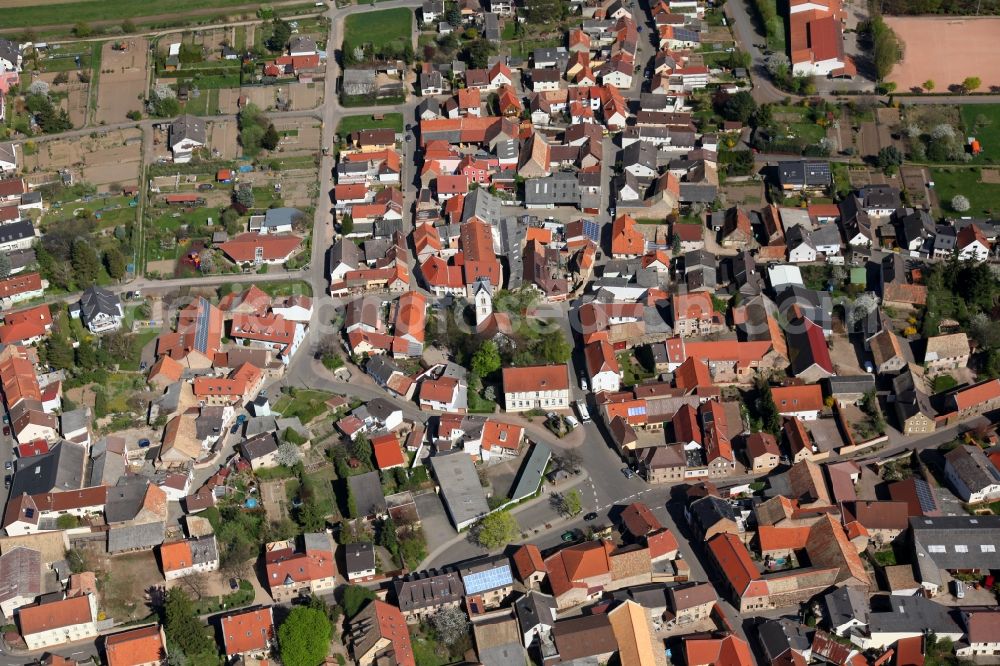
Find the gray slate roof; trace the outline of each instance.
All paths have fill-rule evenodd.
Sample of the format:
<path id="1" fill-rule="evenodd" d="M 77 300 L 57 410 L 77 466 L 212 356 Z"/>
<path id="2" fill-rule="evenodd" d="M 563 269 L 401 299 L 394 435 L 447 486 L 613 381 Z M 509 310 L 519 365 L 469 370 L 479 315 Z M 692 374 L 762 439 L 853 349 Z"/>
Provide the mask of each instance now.
<path id="1" fill-rule="evenodd" d="M 175 120 L 170 126 L 169 131 L 169 141 L 170 145 L 174 145 L 186 139 L 205 144 L 207 140 L 205 122 L 199 118 L 189 115 L 182 115 Z"/>

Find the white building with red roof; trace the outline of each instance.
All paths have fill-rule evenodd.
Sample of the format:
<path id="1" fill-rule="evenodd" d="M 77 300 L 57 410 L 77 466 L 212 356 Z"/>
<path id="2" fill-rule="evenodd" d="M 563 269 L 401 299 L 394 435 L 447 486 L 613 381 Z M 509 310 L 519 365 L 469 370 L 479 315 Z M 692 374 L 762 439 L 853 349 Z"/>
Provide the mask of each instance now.
<path id="1" fill-rule="evenodd" d="M 301 246 L 302 239 L 297 236 L 289 235 L 267 235 L 253 232 L 238 235 L 219 245 L 219 249 L 223 251 L 232 261 L 238 264 L 250 264 L 256 266 L 265 264 L 272 265 L 282 264 L 289 260 Z"/>
<path id="2" fill-rule="evenodd" d="M 236 342 L 252 347 L 271 349 L 287 366 L 305 338 L 306 328 L 302 323 L 288 320 L 277 313 L 263 316 L 248 315 L 232 317 L 230 338 Z"/>
<path id="3" fill-rule="evenodd" d="M 570 392 L 568 367 L 564 364 L 542 366 L 530 366 L 518 368 L 504 368 L 502 372 L 502 381 L 505 398 L 505 409 L 509 412 L 521 412 L 536 409 L 548 410 L 569 408 Z"/>

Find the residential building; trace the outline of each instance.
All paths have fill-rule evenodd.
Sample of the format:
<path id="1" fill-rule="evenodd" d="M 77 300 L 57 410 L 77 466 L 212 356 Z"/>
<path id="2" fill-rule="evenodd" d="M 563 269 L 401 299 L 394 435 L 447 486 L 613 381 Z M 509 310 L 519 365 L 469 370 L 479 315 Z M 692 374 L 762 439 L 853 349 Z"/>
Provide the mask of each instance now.
<path id="1" fill-rule="evenodd" d="M 415 666 L 416 662 L 406 621 L 398 608 L 382 601 L 376 599 L 369 602 L 349 623 L 346 640 L 352 656 L 359 666 L 369 666 L 373 664 L 393 664 L 397 666 Z"/>
<path id="2" fill-rule="evenodd" d="M 161 566 L 165 579 L 169 581 L 189 575 L 214 571 L 219 569 L 219 555 L 215 535 L 206 536 L 162 544 L 159 548 Z"/>
<path id="3" fill-rule="evenodd" d="M 194 151 L 205 146 L 207 142 L 205 121 L 195 116 L 189 115 L 181 115 L 169 126 L 168 135 L 168 146 L 173 156 L 173 161 L 177 163 L 186 163 L 191 161 Z"/>
<path id="4" fill-rule="evenodd" d="M 923 364 L 929 374 L 941 373 L 966 367 L 968 364 L 971 350 L 967 334 L 962 332 L 945 335 L 934 336 L 927 338 Z"/>
<path id="5" fill-rule="evenodd" d="M 364 542 L 344 545 L 345 576 L 350 583 L 366 582 L 375 579 L 377 570 L 376 555 L 373 544 Z"/>
<path id="6" fill-rule="evenodd" d="M 21 634 L 29 650 L 39 650 L 95 638 L 98 634 L 97 625 L 97 600 L 94 593 L 89 593 L 80 596 L 45 602 L 31 606 L 25 606 L 17 609 L 17 619 Z"/>
<path id="7" fill-rule="evenodd" d="M 518 368 L 504 368 L 502 372 L 502 382 L 504 393 L 504 404 L 507 412 L 521 412 L 536 409 L 549 410 L 567 409 L 569 405 L 570 393 L 568 367 L 564 364 L 544 366 L 530 366 Z"/>
<path id="8" fill-rule="evenodd" d="M 945 455 L 944 475 L 950 486 L 964 502 L 975 504 L 1000 498 L 1000 472 L 979 446 L 966 444 L 955 448 Z"/>
<path id="9" fill-rule="evenodd" d="M 274 643 L 275 636 L 272 606 L 267 606 L 236 612 L 222 617 L 220 621 L 224 644 L 224 651 L 227 658 L 239 656 L 244 657 L 266 657 Z"/>
<path id="10" fill-rule="evenodd" d="M 160 666 L 166 663 L 167 655 L 166 640 L 162 626 L 157 624 L 129 630 L 105 636 L 104 649 L 108 666 Z"/>
<path id="11" fill-rule="evenodd" d="M 278 602 L 286 602 L 300 596 L 331 593 L 336 583 L 336 565 L 331 537 L 324 532 L 303 534 L 300 545 L 290 540 L 273 542 L 265 546 L 264 563 L 268 586 L 272 597 Z"/>
<path id="12" fill-rule="evenodd" d="M 458 607 L 464 599 L 465 593 L 458 571 L 442 572 L 431 570 L 407 575 L 393 581 L 392 586 L 395 602 L 407 622 L 412 624 L 428 619 L 444 607 Z"/>

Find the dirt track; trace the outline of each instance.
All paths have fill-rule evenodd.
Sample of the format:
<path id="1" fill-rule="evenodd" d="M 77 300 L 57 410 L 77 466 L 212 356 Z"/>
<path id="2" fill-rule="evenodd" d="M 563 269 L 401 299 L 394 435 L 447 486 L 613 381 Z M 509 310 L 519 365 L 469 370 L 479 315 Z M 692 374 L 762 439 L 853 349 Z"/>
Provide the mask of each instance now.
<path id="1" fill-rule="evenodd" d="M 1000 18 L 972 17 L 888 17 L 884 20 L 896 33 L 905 46 L 903 61 L 894 68 L 888 79 L 896 83 L 900 92 L 921 88 L 923 83 L 929 79 L 935 82 L 935 91 L 944 92 L 971 76 L 979 77 L 982 82 L 980 90 L 985 92 L 994 86 L 1000 86 L 1000 61 L 997 57 L 997 45 L 1000 41 Z"/>

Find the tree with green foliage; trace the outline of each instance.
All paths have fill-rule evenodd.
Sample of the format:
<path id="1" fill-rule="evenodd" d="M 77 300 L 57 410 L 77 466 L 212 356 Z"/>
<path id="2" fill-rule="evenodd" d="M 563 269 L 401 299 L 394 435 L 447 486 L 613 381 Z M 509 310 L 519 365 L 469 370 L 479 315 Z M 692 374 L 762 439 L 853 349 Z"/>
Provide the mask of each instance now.
<path id="1" fill-rule="evenodd" d="M 315 666 L 323 662 L 327 654 L 332 634 L 332 625 L 325 612 L 306 606 L 300 606 L 294 608 L 278 628 L 278 643 L 281 661 L 286 666 Z"/>
<path id="2" fill-rule="evenodd" d="M 0 253 L 0 279 L 5 279 L 9 277 L 11 273 L 12 268 L 11 263 L 9 257 L 7 253 Z"/>
<path id="3" fill-rule="evenodd" d="M 248 184 L 241 184 L 234 192 L 234 201 L 245 209 L 249 210 L 255 207 L 255 196 L 252 187 Z"/>
<path id="4" fill-rule="evenodd" d="M 100 271 L 100 263 L 92 244 L 86 238 L 78 238 L 72 245 L 71 261 L 74 274 L 74 282 L 81 289 L 89 287 L 95 283 Z"/>
<path id="5" fill-rule="evenodd" d="M 977 89 L 981 86 L 981 80 L 979 77 L 971 76 L 965 78 L 962 83 L 961 86 L 963 93 L 967 94 Z"/>
<path id="6" fill-rule="evenodd" d="M 506 510 L 498 510 L 485 516 L 473 527 L 473 537 L 479 545 L 490 550 L 499 548 L 516 540 L 521 532 L 515 517 Z"/>
<path id="7" fill-rule="evenodd" d="M 272 33 L 264 43 L 271 52 L 283 52 L 287 46 L 292 35 L 292 29 L 288 23 L 277 17 L 271 21 Z"/>
<path id="8" fill-rule="evenodd" d="M 121 28 L 123 33 L 128 34 L 134 33 L 136 30 L 136 25 L 132 19 L 126 19 L 122 24 Z"/>
<path id="9" fill-rule="evenodd" d="M 364 433 L 360 433 L 350 446 L 350 450 L 353 457 L 367 464 L 370 464 L 373 456 L 373 448 L 370 440 Z"/>
<path id="10" fill-rule="evenodd" d="M 882 82 L 887 78 L 896 64 L 902 60 L 904 50 L 903 45 L 895 33 L 885 22 L 881 15 L 875 14 L 862 27 L 863 31 L 869 33 L 873 47 L 873 60 L 875 67 L 877 81 Z"/>
<path id="11" fill-rule="evenodd" d="M 774 402 L 772 393 L 769 385 L 766 380 L 762 379 L 757 382 L 757 396 L 755 404 L 757 416 L 760 420 L 760 427 L 765 431 L 773 435 L 778 435 L 781 427 L 781 419 L 780 414 Z"/>
<path id="12" fill-rule="evenodd" d="M 227 207 L 222 213 L 220 217 L 220 221 L 229 235 L 236 235 L 242 232 L 244 227 L 241 217 L 238 211 L 231 207 Z"/>
<path id="13" fill-rule="evenodd" d="M 349 619 L 354 617 L 368 602 L 376 598 L 374 591 L 359 585 L 349 585 L 342 589 L 341 604 L 344 610 L 345 617 Z"/>
<path id="14" fill-rule="evenodd" d="M 727 94 L 723 93 L 716 96 L 714 103 L 717 112 L 725 119 L 731 121 L 737 121 L 746 124 L 757 110 L 757 105 L 752 96 L 748 91 L 740 91 L 734 94 Z"/>
<path id="15" fill-rule="evenodd" d="M 476 39 L 467 46 L 465 53 L 465 59 L 470 68 L 479 69 L 484 69 L 488 66 L 490 57 L 494 52 L 494 48 L 492 44 L 485 39 Z"/>
<path id="16" fill-rule="evenodd" d="M 167 639 L 177 645 L 183 646 L 184 652 L 190 657 L 213 655 L 217 652 L 215 643 L 209 637 L 205 628 L 195 613 L 195 609 L 190 599 L 182 588 L 176 587 L 167 591 L 162 610 L 161 617 Z"/>
<path id="17" fill-rule="evenodd" d="M 79 22 L 74 25 L 72 31 L 75 37 L 81 38 L 90 37 L 93 33 L 93 29 L 88 23 L 84 22 Z"/>
<path id="18" fill-rule="evenodd" d="M 104 252 L 104 265 L 110 277 L 119 282 L 126 274 L 126 260 L 121 250 L 116 246 L 112 246 Z"/>
<path id="19" fill-rule="evenodd" d="M 89 340 L 85 339 L 80 341 L 77 347 L 74 351 L 76 365 L 83 370 L 90 370 L 97 366 L 97 351 L 92 343 Z"/>
<path id="20" fill-rule="evenodd" d="M 169 96 L 160 97 L 154 93 L 150 98 L 149 103 L 149 111 L 154 116 L 164 118 L 177 116 L 180 112 L 180 103 L 175 97 Z"/>
<path id="21" fill-rule="evenodd" d="M 582 510 L 582 502 L 579 490 L 573 489 L 568 492 L 562 494 L 560 498 L 560 509 L 562 513 L 570 517 L 578 515 Z"/>
<path id="22" fill-rule="evenodd" d="M 44 357 L 47 364 L 59 370 L 66 370 L 72 368 L 74 364 L 74 350 L 65 337 L 58 335 L 52 335 L 45 341 L 44 352 Z"/>
<path id="23" fill-rule="evenodd" d="M 377 537 L 377 543 L 388 551 L 394 556 L 398 555 L 399 547 L 399 543 L 395 521 L 390 517 L 383 520 L 379 527 Z"/>
<path id="24" fill-rule="evenodd" d="M 72 514 L 63 514 L 58 517 L 56 525 L 61 530 L 73 529 L 79 526 L 80 521 L 78 517 Z"/>
<path id="25" fill-rule="evenodd" d="M 929 79 L 922 84 L 922 88 L 927 92 L 932 92 L 935 88 L 935 82 L 931 79 Z"/>
<path id="26" fill-rule="evenodd" d="M 340 230 L 342 235 L 348 235 L 353 233 L 354 227 L 353 217 L 349 214 L 345 214 L 342 218 L 340 224 Z"/>
<path id="27" fill-rule="evenodd" d="M 277 148 L 280 141 L 280 137 L 273 123 L 269 123 L 261 139 L 261 145 L 264 149 L 273 150 Z"/>
<path id="28" fill-rule="evenodd" d="M 501 367 L 501 359 L 498 347 L 495 342 L 491 340 L 486 340 L 473 356 L 470 363 L 470 370 L 481 377 L 487 377 L 498 371 Z"/>
<path id="29" fill-rule="evenodd" d="M 881 149 L 877 155 L 876 160 L 876 164 L 880 170 L 886 171 L 891 168 L 900 166 L 903 161 L 903 155 L 896 146 L 890 145 Z"/>

